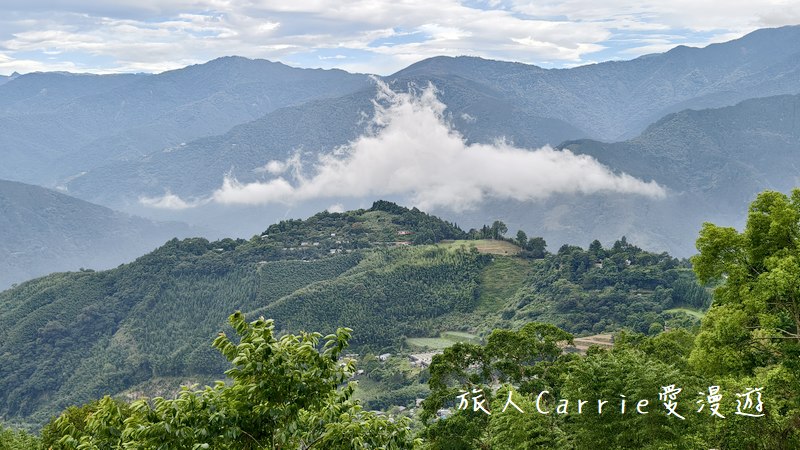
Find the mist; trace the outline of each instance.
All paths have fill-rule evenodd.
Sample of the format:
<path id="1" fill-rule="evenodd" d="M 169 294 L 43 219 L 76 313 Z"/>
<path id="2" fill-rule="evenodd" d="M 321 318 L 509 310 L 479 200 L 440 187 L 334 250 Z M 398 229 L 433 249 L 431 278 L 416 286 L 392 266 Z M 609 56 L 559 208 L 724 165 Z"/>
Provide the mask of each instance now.
<path id="1" fill-rule="evenodd" d="M 297 154 L 284 161 L 267 161 L 258 173 L 265 178 L 258 181 L 242 183 L 232 176 L 225 177 L 223 184 L 205 200 L 223 204 L 261 205 L 274 203 L 290 205 L 317 199 L 376 198 L 387 196 L 403 196 L 420 209 L 443 208 L 459 211 L 475 208 L 482 202 L 494 199 L 511 199 L 521 201 L 541 200 L 556 194 L 574 194 L 617 193 L 662 198 L 667 192 L 654 181 L 644 181 L 624 173 L 618 173 L 587 155 L 574 154 L 568 150 L 557 150 L 548 146 L 537 149 L 518 148 L 501 137 L 491 144 L 469 143 L 448 121 L 446 106 L 437 97 L 437 90 L 432 86 L 397 93 L 379 80 L 374 113 L 369 131 L 348 144 L 316 157 L 310 164 Z M 169 198 L 143 198 L 141 202 L 152 207 L 171 208 L 187 208 L 198 201 L 188 202 L 168 193 Z"/>

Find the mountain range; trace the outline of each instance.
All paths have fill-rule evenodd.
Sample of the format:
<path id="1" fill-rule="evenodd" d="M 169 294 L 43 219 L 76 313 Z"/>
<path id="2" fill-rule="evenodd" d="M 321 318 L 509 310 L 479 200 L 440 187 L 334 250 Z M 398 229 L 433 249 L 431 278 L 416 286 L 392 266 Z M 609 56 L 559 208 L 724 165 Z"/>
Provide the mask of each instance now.
<path id="1" fill-rule="evenodd" d="M 267 61 L 230 57 L 215 60 L 206 64 L 153 75 L 95 75 L 60 73 L 37 73 L 20 76 L 0 86 L 0 130 L 0 147 L 10 163 L 0 168 L 0 177 L 52 186 L 110 161 L 132 159 L 200 137 L 223 133 L 235 125 L 253 120 L 274 109 L 311 100 L 318 97 L 339 96 L 366 86 L 368 82 L 366 75 L 356 75 L 337 70 L 330 71 L 298 69 Z"/>
<path id="2" fill-rule="evenodd" d="M 229 57 L 159 74 L 90 75 L 57 72 L 16 75 L 0 79 L 0 147 L 3 153 L 0 178 L 49 187 L 106 207 L 159 220 L 179 221 L 220 230 L 215 236 L 251 236 L 263 222 L 308 215 L 327 207 L 365 207 L 374 197 L 314 199 L 305 202 L 254 207 L 234 207 L 209 204 L 194 208 L 153 209 L 139 199 L 172 194 L 188 201 L 208 198 L 230 175 L 242 182 L 264 180 L 266 162 L 287 160 L 299 151 L 309 162 L 373 132 L 378 82 L 397 92 L 418 92 L 431 84 L 445 107 L 443 119 L 467 144 L 505 142 L 530 151 L 546 144 L 595 158 L 614 172 L 658 182 L 668 192 L 663 200 L 616 194 L 555 194 L 541 200 L 524 202 L 493 197 L 469 210 L 429 209 L 468 228 L 501 219 L 510 226 L 545 237 L 551 244 L 584 243 L 595 238 L 608 243 L 625 235 L 648 248 L 686 257 L 694 252 L 693 243 L 701 223 L 707 219 L 739 227 L 739 211 L 758 191 L 768 188 L 785 190 L 796 183 L 794 149 L 798 145 L 796 106 L 800 83 L 800 26 L 758 30 L 734 41 L 695 48 L 680 46 L 667 52 L 567 69 L 544 69 L 537 66 L 469 57 L 436 57 L 421 61 L 385 78 L 334 70 L 298 69 L 263 60 Z M 391 193 L 383 197 L 409 204 L 408 195 Z"/>
<path id="3" fill-rule="evenodd" d="M 679 47 L 664 53 L 567 69 L 555 69 L 469 57 L 438 57 L 421 61 L 387 77 L 293 68 L 276 62 L 230 57 L 159 74 L 96 75 L 63 73 L 36 73 L 0 78 L 0 152 L 0 224 L 0 288 L 18 284 L 0 293 L 0 415 L 38 425 L 68 405 L 79 404 L 108 393 L 132 397 L 219 377 L 226 364 L 206 345 L 233 310 L 277 319 L 279 333 L 310 329 L 328 332 L 341 325 L 354 327 L 353 346 L 362 353 L 377 354 L 435 340 L 444 333 L 478 340 L 497 326 L 512 328 L 538 319 L 581 334 L 610 332 L 624 327 L 643 333 L 658 332 L 666 322 L 691 326 L 692 318 L 671 308 L 708 306 L 708 294 L 694 283 L 687 263 L 671 256 L 690 256 L 702 221 L 739 226 L 747 203 L 762 189 L 788 190 L 798 183 L 800 132 L 800 26 L 759 30 L 736 40 L 700 48 Z M 346 155 L 352 141 L 379 136 L 387 89 L 414 98 L 433 93 L 448 135 L 472 152 L 488 148 L 531 153 L 544 146 L 602 164 L 611 174 L 655 182 L 665 193 L 659 198 L 609 192 L 555 193 L 539 200 L 519 201 L 503 195 L 488 197 L 471 209 L 432 208 L 442 219 L 364 194 L 356 197 L 320 197 L 263 206 L 223 206 L 208 199 L 228 177 L 243 183 L 261 181 L 280 171 L 268 163 L 300 158 L 307 169 L 326 157 Z M 548 242 L 551 252 L 532 253 L 523 239 L 513 241 L 486 234 L 498 218 L 513 232 L 519 229 Z M 386 164 L 400 169 L 416 155 L 399 145 Z M 295 185 L 310 175 L 293 166 L 281 173 Z M 409 193 L 392 192 L 382 198 L 410 205 Z M 414 122 L 401 131 L 414 137 L 427 131 Z M 167 195 L 160 210 L 141 200 Z M 217 229 L 214 240 L 209 231 L 155 218 Z M 410 395 L 392 405 L 414 405 Z M 431 139 L 430 153 L 442 151 Z"/>
<path id="4" fill-rule="evenodd" d="M 560 147 L 579 154 L 590 155 L 609 167 L 645 179 L 656 181 L 668 191 L 666 198 L 654 199 L 632 196 L 593 195 L 580 197 L 559 195 L 534 204 L 502 202 L 489 205 L 478 220 L 488 217 L 501 217 L 511 226 L 537 231 L 555 242 L 575 242 L 589 244 L 583 236 L 595 236 L 605 242 L 625 235 L 646 248 L 665 249 L 674 254 L 686 256 L 695 253 L 694 242 L 703 221 L 739 227 L 744 224 L 735 211 L 745 210 L 758 192 L 769 189 L 785 192 L 799 185 L 798 168 L 800 164 L 800 95 L 781 95 L 747 100 L 733 106 L 700 110 L 686 110 L 668 115 L 649 127 L 636 138 L 610 144 L 592 140 L 566 141 Z M 470 219 L 456 217 L 461 224 Z"/>
<path id="5" fill-rule="evenodd" d="M 10 75 L 6 76 L 4 75 L 0 75 L 0 85 L 12 80 L 20 75 L 18 72 L 15 72 Z"/>
<path id="6" fill-rule="evenodd" d="M 202 231 L 179 223 L 159 223 L 121 213 L 37 186 L 4 180 L 0 180 L 0 264 L 0 290 L 10 287 L 14 283 L 18 283 L 53 272 L 84 269 L 104 269 L 116 266 L 155 248 L 174 236 L 188 236 Z"/>
<path id="7" fill-rule="evenodd" d="M 665 53 L 645 56 L 629 61 L 602 63 L 570 69 L 547 70 L 535 66 L 469 57 L 438 57 L 424 60 L 383 79 L 398 91 L 433 83 L 454 127 L 469 142 L 492 142 L 501 137 L 522 148 L 535 148 L 580 138 L 592 138 L 604 141 L 636 136 L 664 115 L 688 108 L 707 108 L 733 105 L 747 98 L 800 93 L 800 26 L 769 30 L 760 30 L 735 41 L 698 48 L 679 47 Z M 200 197 L 221 184 L 223 175 L 231 171 L 244 181 L 254 178 L 253 171 L 271 159 L 286 159 L 297 148 L 316 153 L 328 152 L 364 133 L 364 117 L 374 115 L 372 100 L 376 97 L 374 86 L 363 86 L 360 90 L 341 96 L 333 95 L 273 111 L 254 121 L 236 127 L 223 134 L 164 149 L 140 144 L 147 156 L 106 164 L 64 184 L 80 197 L 112 206 L 122 204 L 132 191 L 142 195 L 159 195 L 166 191 Z M 112 179 L 124 183 L 120 188 L 104 189 Z M 242 65 L 253 65 L 259 62 L 236 59 Z"/>

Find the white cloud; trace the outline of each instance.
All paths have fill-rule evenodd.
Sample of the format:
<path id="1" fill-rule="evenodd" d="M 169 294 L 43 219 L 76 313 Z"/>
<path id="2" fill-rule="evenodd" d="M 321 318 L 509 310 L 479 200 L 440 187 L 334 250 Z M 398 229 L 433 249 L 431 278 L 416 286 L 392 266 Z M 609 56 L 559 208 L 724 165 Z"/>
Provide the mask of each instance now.
<path id="1" fill-rule="evenodd" d="M 123 0 L 118 2 L 65 0 L 8 0 L 0 4 L 0 51 L 12 58 L 0 70 L 78 70 L 104 73 L 114 71 L 164 71 L 232 54 L 255 58 L 265 58 L 305 67 L 336 67 L 359 72 L 389 74 L 426 57 L 467 55 L 564 67 L 592 62 L 602 50 L 602 59 L 624 58 L 681 44 L 706 44 L 740 36 L 757 28 L 800 23 L 800 3 L 787 0 L 748 1 L 744 0 L 711 1 L 677 0 L 666 2 L 647 0 L 496 0 L 476 4 L 457 0 L 425 1 L 356 0 L 344 2 L 313 0 L 280 1 L 264 0 Z M 649 33 L 664 33 L 675 37 L 658 46 L 646 42 Z M 629 39 L 641 41 L 617 49 L 619 42 Z"/>
<path id="2" fill-rule="evenodd" d="M 686 29 L 694 31 L 711 31 L 724 29 L 745 32 L 759 27 L 797 24 L 797 13 L 800 7 L 796 2 L 788 0 L 717 0 L 707 1 L 685 0 L 673 0 L 668 2 L 651 0 L 609 0 L 600 2 L 593 0 L 510 0 L 511 9 L 533 16 L 546 17 L 565 17 L 571 21 L 605 21 L 617 26 L 624 24 L 640 29 Z M 766 20 L 767 16 L 776 11 L 783 12 L 783 20 Z"/>
<path id="3" fill-rule="evenodd" d="M 228 204 L 244 204 L 293 203 L 322 198 L 372 198 L 401 195 L 409 196 L 412 202 L 422 208 L 441 207 L 460 210 L 474 207 L 486 199 L 513 199 L 523 201 L 543 199 L 558 193 L 574 194 L 611 193 L 642 195 L 657 198 L 666 196 L 665 190 L 653 181 L 645 182 L 623 173 L 615 173 L 589 156 L 575 154 L 546 147 L 536 150 L 519 149 L 503 142 L 492 144 L 469 144 L 443 120 L 445 107 L 437 98 L 433 86 L 416 93 L 396 93 L 379 83 L 374 130 L 333 153 L 320 156 L 310 175 L 305 175 L 296 157 L 283 165 L 273 162 L 267 165 L 275 168 L 296 167 L 295 182 L 279 177 L 259 182 L 241 183 L 229 176 L 212 196 L 213 201 Z"/>
<path id="4" fill-rule="evenodd" d="M 327 208 L 327 211 L 331 213 L 341 213 L 345 211 L 345 207 L 340 203 L 337 203 L 332 205 Z"/>
<path id="5" fill-rule="evenodd" d="M 569 24 L 523 18 L 502 9 L 480 9 L 467 6 L 456 0 L 446 0 L 434 3 L 418 0 L 399 2 L 368 0 L 335 3 L 312 1 L 285 2 L 257 1 L 232 2 L 207 0 L 159 2 L 146 0 L 141 2 L 127 1 L 117 4 L 63 0 L 58 2 L 4 3 L 0 8 L 0 49 L 24 55 L 54 53 L 73 58 L 74 65 L 88 71 L 155 71 L 172 69 L 230 54 L 327 67 L 356 67 L 363 72 L 388 74 L 426 57 L 443 54 L 455 56 L 464 54 L 529 62 L 545 59 L 579 61 L 585 53 L 593 51 L 609 35 L 602 25 L 587 22 Z M 511 39 L 527 39 L 548 43 L 540 48 L 521 45 Z M 356 60 L 347 51 L 357 51 Z M 394 44 L 384 40 L 399 38 Z M 319 54 L 324 51 L 338 55 Z"/>
<path id="6" fill-rule="evenodd" d="M 186 201 L 168 191 L 161 197 L 139 197 L 139 203 L 145 206 L 158 209 L 181 210 L 193 208 L 207 202 L 208 201 Z"/>
<path id="7" fill-rule="evenodd" d="M 273 175 L 278 175 L 286 171 L 289 166 L 287 163 L 273 160 L 269 162 L 265 165 L 261 167 L 254 169 L 254 173 L 267 173 Z"/>

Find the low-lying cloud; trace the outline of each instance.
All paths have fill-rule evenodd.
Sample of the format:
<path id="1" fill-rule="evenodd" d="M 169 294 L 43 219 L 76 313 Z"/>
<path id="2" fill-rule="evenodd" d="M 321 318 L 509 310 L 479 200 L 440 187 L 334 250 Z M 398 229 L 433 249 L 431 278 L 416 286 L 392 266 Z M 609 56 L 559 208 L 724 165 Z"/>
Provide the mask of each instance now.
<path id="1" fill-rule="evenodd" d="M 191 202 L 184 200 L 178 196 L 169 192 L 160 197 L 147 197 L 145 196 L 139 197 L 139 203 L 145 206 L 158 209 L 181 210 L 193 208 L 209 201 L 208 200 L 196 201 Z"/>
<path id="2" fill-rule="evenodd" d="M 242 183 L 229 176 L 212 196 L 215 202 L 233 204 L 293 203 L 322 198 L 374 198 L 391 195 L 409 195 L 413 203 L 421 208 L 442 207 L 458 210 L 470 208 L 487 199 L 511 199 L 523 201 L 543 199 L 555 194 L 591 194 L 600 192 L 634 194 L 657 198 L 665 195 L 665 190 L 653 181 L 645 182 L 624 173 L 616 173 L 589 156 L 546 147 L 535 150 L 521 149 L 502 141 L 492 144 L 467 144 L 462 136 L 447 123 L 444 115 L 445 105 L 438 100 L 434 86 L 430 86 L 418 92 L 398 93 L 379 82 L 373 131 L 338 149 L 332 153 L 319 156 L 310 176 L 305 177 L 298 158 L 281 161 L 270 161 L 265 167 L 274 178 L 258 182 Z M 294 172 L 294 182 L 279 174 L 286 171 Z"/>
<path id="3" fill-rule="evenodd" d="M 579 194 L 612 193 L 641 195 L 654 198 L 664 197 L 666 191 L 654 181 L 646 182 L 624 173 L 616 173 L 589 156 L 546 147 L 534 150 L 518 148 L 502 140 L 492 144 L 469 144 L 445 119 L 445 105 L 437 98 L 434 86 L 406 93 L 394 92 L 379 81 L 372 131 L 331 153 L 320 155 L 308 172 L 297 155 L 284 161 L 271 161 L 255 171 L 268 177 L 262 181 L 243 183 L 231 176 L 226 177 L 221 187 L 210 196 L 210 201 L 225 204 L 290 204 L 317 199 L 367 198 L 372 199 L 388 196 L 408 196 L 413 204 L 423 209 L 441 207 L 457 211 L 472 208 L 488 199 L 540 200 L 556 194 Z M 170 198 L 146 200 L 152 206 L 167 207 L 172 204 L 184 208 L 190 204 L 170 194 Z"/>

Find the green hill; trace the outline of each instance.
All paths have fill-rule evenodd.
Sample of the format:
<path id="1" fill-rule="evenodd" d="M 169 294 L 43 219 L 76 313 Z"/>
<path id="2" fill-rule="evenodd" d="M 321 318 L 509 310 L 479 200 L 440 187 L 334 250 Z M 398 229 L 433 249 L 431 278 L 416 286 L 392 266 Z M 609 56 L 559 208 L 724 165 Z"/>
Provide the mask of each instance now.
<path id="1" fill-rule="evenodd" d="M 430 324 L 432 319 L 454 309 L 469 310 L 476 284 L 467 282 L 476 277 L 483 257 L 474 252 L 421 252 L 417 249 L 393 248 L 399 238 L 425 243 L 463 237 L 463 231 L 416 210 L 408 210 L 386 202 L 377 202 L 372 209 L 340 214 L 321 213 L 305 221 L 292 220 L 273 225 L 262 235 L 248 241 L 227 239 L 213 242 L 198 238 L 172 241 L 131 263 L 103 272 L 60 273 L 33 280 L 0 294 L 0 416 L 28 416 L 39 412 L 38 421 L 70 404 L 80 403 L 108 392 L 115 393 L 154 377 L 221 375 L 224 362 L 206 343 L 222 328 L 230 312 L 264 310 L 285 327 L 332 330 L 344 316 L 328 317 L 319 306 L 307 312 L 292 303 L 327 305 L 336 297 L 349 301 L 348 326 L 375 331 L 376 335 L 359 334 L 359 341 L 387 345 L 400 334 L 400 326 L 416 316 Z M 404 319 L 393 330 L 385 325 L 392 306 Z M 103 367 L 102 376 L 89 376 L 93 367 Z M 384 289 L 386 295 L 378 302 L 378 289 Z M 413 286 L 405 281 L 412 277 L 420 281 Z M 388 289 L 392 286 L 407 286 L 403 289 Z"/>
<path id="2" fill-rule="evenodd" d="M 573 331 L 606 331 L 623 327 L 643 329 L 674 316 L 661 310 L 686 304 L 677 294 L 679 281 L 687 278 L 679 262 L 666 255 L 653 255 L 625 243 L 608 250 L 568 247 L 541 259 L 486 253 L 477 248 L 515 247 L 509 242 L 492 247 L 479 240 L 476 247 L 458 227 L 416 210 L 379 200 L 370 209 L 339 213 L 322 212 L 305 220 L 289 220 L 270 226 L 264 233 L 249 240 L 174 239 L 133 262 L 108 271 L 51 274 L 0 293 L 0 417 L 39 424 L 69 405 L 81 404 L 106 394 L 146 394 L 190 381 L 208 382 L 221 377 L 227 362 L 207 344 L 225 326 L 225 320 L 234 310 L 275 319 L 278 332 L 313 330 L 328 333 L 343 325 L 353 329 L 354 353 L 398 352 L 409 338 L 469 336 L 478 339 L 497 326 L 515 327 L 532 319 L 549 320 Z M 604 272 L 592 265 L 596 258 L 604 258 Z M 402 390 L 411 379 L 392 387 Z M 414 400 L 410 393 L 398 401 Z"/>

